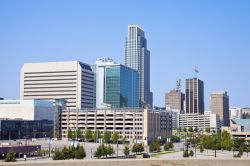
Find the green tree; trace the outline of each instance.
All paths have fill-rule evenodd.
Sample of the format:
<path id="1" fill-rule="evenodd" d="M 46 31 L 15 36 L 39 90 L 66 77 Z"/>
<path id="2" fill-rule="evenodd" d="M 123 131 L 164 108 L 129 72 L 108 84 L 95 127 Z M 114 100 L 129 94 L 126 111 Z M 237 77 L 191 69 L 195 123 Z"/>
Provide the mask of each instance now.
<path id="1" fill-rule="evenodd" d="M 189 156 L 193 157 L 194 155 L 194 154 L 193 150 L 191 150 L 190 149 Z"/>
<path id="2" fill-rule="evenodd" d="M 71 129 L 69 127 L 68 131 L 67 136 L 68 139 L 72 139 L 73 138 L 73 134 Z"/>
<path id="3" fill-rule="evenodd" d="M 187 132 L 187 130 L 184 126 L 183 131 L 186 132 Z"/>
<path id="4" fill-rule="evenodd" d="M 195 127 L 194 131 L 197 133 L 198 131 L 198 127 Z"/>
<path id="5" fill-rule="evenodd" d="M 5 160 L 5 162 L 16 162 L 15 154 L 13 150 L 10 150 L 7 154 Z"/>
<path id="6" fill-rule="evenodd" d="M 62 152 L 59 150 L 55 150 L 55 152 L 52 158 L 54 160 L 64 160 L 64 156 Z"/>
<path id="7" fill-rule="evenodd" d="M 178 143 L 181 141 L 180 137 L 176 136 L 173 135 L 171 138 L 171 142 Z"/>
<path id="8" fill-rule="evenodd" d="M 186 149 L 183 153 L 183 157 L 185 158 L 189 157 L 189 154 L 187 150 Z"/>
<path id="9" fill-rule="evenodd" d="M 200 153 L 203 153 L 204 152 L 204 148 L 202 144 L 200 145 L 199 146 Z"/>
<path id="10" fill-rule="evenodd" d="M 78 146 L 75 153 L 75 158 L 78 159 L 84 159 L 86 157 L 86 153 L 84 147 L 83 146 L 79 146 L 78 144 Z"/>
<path id="11" fill-rule="evenodd" d="M 144 150 L 144 148 L 143 144 L 134 144 L 132 148 L 132 152 L 138 154 L 138 153 L 142 153 Z"/>
<path id="12" fill-rule="evenodd" d="M 124 155 L 127 156 L 130 154 L 130 150 L 128 146 L 125 146 L 123 150 Z"/>
<path id="13" fill-rule="evenodd" d="M 102 157 L 103 155 L 103 150 L 101 144 L 97 149 L 94 154 L 94 156 L 98 158 L 98 159 Z"/>
<path id="14" fill-rule="evenodd" d="M 103 135 L 103 139 L 106 144 L 109 143 L 109 142 L 111 138 L 111 132 L 109 131 L 105 131 Z"/>
<path id="15" fill-rule="evenodd" d="M 92 139 L 92 131 L 89 129 L 87 129 L 85 135 L 86 140 L 89 141 Z"/>
<path id="16" fill-rule="evenodd" d="M 164 145 L 164 151 L 170 151 L 168 150 L 173 149 L 174 146 L 172 142 L 166 142 Z"/>
<path id="17" fill-rule="evenodd" d="M 205 131 L 208 133 L 210 133 L 210 128 L 206 128 Z"/>
<path id="18" fill-rule="evenodd" d="M 119 138 L 119 131 L 118 133 L 117 131 L 113 133 L 112 138 L 113 143 L 117 143 Z"/>
<path id="19" fill-rule="evenodd" d="M 101 132 L 99 130 L 95 130 L 94 133 L 93 138 L 95 143 L 96 141 L 97 143 L 97 140 L 101 138 Z"/>
<path id="20" fill-rule="evenodd" d="M 82 131 L 79 129 L 77 129 L 76 134 L 77 139 L 80 140 L 83 138 Z"/>
<path id="21" fill-rule="evenodd" d="M 193 128 L 191 127 L 189 127 L 188 130 L 189 132 L 193 132 Z"/>
<path id="22" fill-rule="evenodd" d="M 115 153 L 113 147 L 109 144 L 107 147 L 107 155 L 111 156 L 112 155 Z"/>
<path id="23" fill-rule="evenodd" d="M 155 139 L 156 140 L 152 140 L 154 141 L 150 144 L 149 149 L 150 152 L 156 152 L 154 151 L 159 152 L 160 152 L 161 148 L 160 150 L 160 144 L 159 140 Z"/>
<path id="24" fill-rule="evenodd" d="M 124 146 L 127 142 L 126 137 L 123 137 L 122 139 L 122 143 Z"/>
<path id="25" fill-rule="evenodd" d="M 71 156 L 69 148 L 65 147 L 62 149 L 62 153 L 64 160 L 66 159 L 67 160 L 71 158 Z"/>

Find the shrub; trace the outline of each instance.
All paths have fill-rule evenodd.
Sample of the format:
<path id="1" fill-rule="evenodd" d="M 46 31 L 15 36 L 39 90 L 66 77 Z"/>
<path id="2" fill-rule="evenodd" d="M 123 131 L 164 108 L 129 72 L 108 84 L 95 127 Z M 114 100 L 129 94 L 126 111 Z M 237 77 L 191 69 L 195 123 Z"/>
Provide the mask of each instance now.
<path id="1" fill-rule="evenodd" d="M 15 154 L 14 151 L 10 150 L 7 154 L 6 157 L 5 162 L 16 162 Z"/>
<path id="2" fill-rule="evenodd" d="M 125 146 L 123 150 L 124 155 L 127 156 L 129 155 L 130 151 L 129 147 L 127 146 Z"/>
<path id="3" fill-rule="evenodd" d="M 203 145 L 201 145 L 199 146 L 200 152 L 201 153 L 205 152 L 204 151 L 204 149 Z"/>
<path id="4" fill-rule="evenodd" d="M 64 156 L 62 152 L 58 150 L 56 150 L 52 158 L 54 160 L 64 160 Z"/>
<path id="5" fill-rule="evenodd" d="M 187 150 L 186 149 L 183 153 L 183 157 L 185 158 L 189 157 L 189 154 Z"/>
<path id="6" fill-rule="evenodd" d="M 75 154 L 75 158 L 78 159 L 84 159 L 86 157 L 86 153 L 84 147 L 83 146 L 79 146 L 76 150 Z"/>
<path id="7" fill-rule="evenodd" d="M 192 158 L 194 155 L 194 154 L 193 150 L 190 150 L 189 154 Z"/>
<path id="8" fill-rule="evenodd" d="M 170 151 L 168 150 L 173 149 L 174 146 L 172 142 L 166 142 L 164 146 L 164 150 L 166 151 Z"/>

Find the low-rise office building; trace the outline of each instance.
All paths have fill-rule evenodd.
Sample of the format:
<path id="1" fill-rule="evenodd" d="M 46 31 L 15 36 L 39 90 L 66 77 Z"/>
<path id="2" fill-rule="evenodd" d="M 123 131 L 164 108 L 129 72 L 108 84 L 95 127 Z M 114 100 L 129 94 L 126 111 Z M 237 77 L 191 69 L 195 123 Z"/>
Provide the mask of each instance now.
<path id="1" fill-rule="evenodd" d="M 19 120 L 11 119 L 13 120 L 7 119 L 3 119 L 1 120 L 0 121 L 0 138 L 1 140 L 20 139 L 24 139 L 39 138 L 43 138 L 54 137 L 51 134 L 53 130 L 53 121 L 51 120 Z"/>
<path id="2" fill-rule="evenodd" d="M 232 138 L 243 138 L 247 140 L 250 140 L 250 133 L 249 129 L 245 128 L 244 125 L 248 124 L 249 126 L 249 122 L 237 122 L 234 120 L 230 120 L 230 127 L 222 127 L 222 130 L 224 130 L 231 134 Z"/>
<path id="3" fill-rule="evenodd" d="M 53 102 L 49 101 L 39 100 L 0 100 L 0 119 L 13 119 L 32 120 L 45 120 L 43 119 L 50 120 L 54 120 L 54 113 Z"/>
<path id="4" fill-rule="evenodd" d="M 98 129 L 103 135 L 104 131 L 109 131 L 113 134 L 115 131 L 119 132 L 119 138 L 120 140 L 125 137 L 128 141 L 142 142 L 146 145 L 155 138 L 165 138 L 172 135 L 172 131 L 171 126 L 171 117 L 168 112 L 164 111 L 159 111 L 139 108 L 137 109 L 122 108 L 116 109 L 106 108 L 108 109 L 96 109 L 74 110 L 68 110 L 62 111 L 60 118 L 62 138 L 67 138 L 67 133 L 70 128 L 73 131 L 80 129 L 84 134 L 87 129 L 89 129 L 93 132 Z"/>
<path id="5" fill-rule="evenodd" d="M 192 127 L 193 128 L 197 128 L 202 131 L 205 131 L 206 128 L 210 128 L 211 129 L 216 130 L 220 128 L 221 128 L 221 122 L 219 116 L 220 115 L 214 114 L 209 113 L 211 112 L 205 111 L 204 114 L 180 114 L 179 117 L 179 127 L 188 129 L 188 128 Z"/>

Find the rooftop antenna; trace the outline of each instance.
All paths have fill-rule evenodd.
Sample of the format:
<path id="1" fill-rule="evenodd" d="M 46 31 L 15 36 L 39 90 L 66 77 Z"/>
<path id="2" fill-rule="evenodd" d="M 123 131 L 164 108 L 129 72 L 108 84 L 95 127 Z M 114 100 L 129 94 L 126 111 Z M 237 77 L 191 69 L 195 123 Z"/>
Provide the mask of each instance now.
<path id="1" fill-rule="evenodd" d="M 199 70 L 197 66 L 195 66 L 194 69 L 195 78 L 196 78 L 198 73 L 199 73 Z"/>
<path id="2" fill-rule="evenodd" d="M 177 79 L 179 80 L 176 80 L 176 90 L 180 91 L 181 89 L 181 79 Z"/>

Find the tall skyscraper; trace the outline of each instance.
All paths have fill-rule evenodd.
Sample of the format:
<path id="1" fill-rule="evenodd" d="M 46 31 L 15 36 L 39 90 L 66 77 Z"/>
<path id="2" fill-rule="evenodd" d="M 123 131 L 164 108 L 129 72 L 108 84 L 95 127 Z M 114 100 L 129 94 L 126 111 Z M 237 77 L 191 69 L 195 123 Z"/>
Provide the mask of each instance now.
<path id="1" fill-rule="evenodd" d="M 150 52 L 147 48 L 147 40 L 146 40 L 144 31 L 137 25 L 128 25 L 128 35 L 126 39 L 125 54 L 125 65 L 129 67 L 138 71 L 139 75 L 139 90 L 140 106 L 144 106 L 148 104 L 153 107 L 153 94 L 150 90 Z"/>
<path id="2" fill-rule="evenodd" d="M 218 114 L 223 122 L 223 126 L 230 126 L 229 113 L 229 95 L 228 97 L 227 92 L 215 92 L 211 94 L 210 101 L 210 105 L 211 113 L 216 114 Z"/>
<path id="3" fill-rule="evenodd" d="M 204 114 L 204 85 L 203 81 L 202 81 L 197 78 L 193 78 L 189 79 L 186 79 L 186 86 L 185 103 L 186 103 L 185 108 L 186 106 L 185 113 L 188 114 Z"/>
<path id="4" fill-rule="evenodd" d="M 176 89 L 172 90 L 169 92 L 165 94 L 165 106 L 171 108 L 169 109 L 174 109 L 182 111 L 183 109 L 184 111 L 184 104 L 185 94 L 184 94 L 179 90 L 174 90 Z"/>
<path id="5" fill-rule="evenodd" d="M 41 99 L 46 100 L 65 99 L 66 101 L 66 108 L 70 109 L 93 108 L 93 102 L 94 98 L 93 95 L 94 91 L 93 84 L 94 79 L 93 72 L 88 64 L 76 61 L 70 61 L 66 62 L 57 62 L 35 63 L 28 63 L 24 64 L 21 70 L 20 89 L 20 98 L 25 100 L 28 99 Z"/>
<path id="6" fill-rule="evenodd" d="M 137 70 L 135 70 L 126 66 L 119 64 L 115 63 L 112 59 L 107 58 L 103 58 L 98 60 L 97 60 L 95 68 L 96 92 L 96 108 L 100 108 L 107 105 L 108 104 L 112 107 L 118 108 L 127 107 L 139 107 L 139 91 L 138 74 Z"/>

